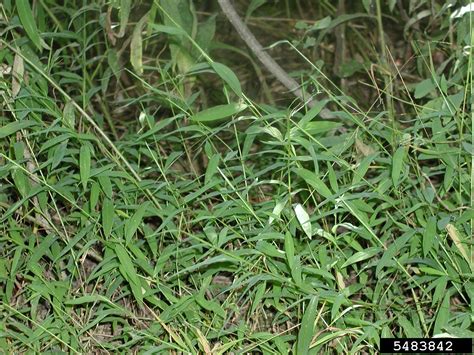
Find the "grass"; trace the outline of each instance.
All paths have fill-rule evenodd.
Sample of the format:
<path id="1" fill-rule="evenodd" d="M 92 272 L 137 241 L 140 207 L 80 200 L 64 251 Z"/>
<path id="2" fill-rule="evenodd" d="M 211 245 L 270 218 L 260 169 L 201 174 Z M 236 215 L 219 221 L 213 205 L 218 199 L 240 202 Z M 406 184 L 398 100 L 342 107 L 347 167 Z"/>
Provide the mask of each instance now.
<path id="1" fill-rule="evenodd" d="M 473 271 L 472 234 L 474 211 L 471 14 L 450 20 L 453 10 L 440 1 L 418 1 L 411 8 L 377 0 L 375 9 L 347 2 L 345 14 L 339 14 L 333 1 L 313 6 L 307 1 L 247 5 L 237 1 L 239 12 L 258 25 L 259 15 L 291 18 L 283 22 L 267 21 L 254 28 L 264 43 L 281 29 L 278 40 L 292 40 L 272 47 L 277 61 L 324 95 L 311 110 L 288 97 L 242 49 L 236 37 L 226 37 L 224 19 L 212 16 L 205 1 L 159 1 L 136 4 L 125 0 L 112 3 L 41 0 L 33 3 L 20 0 L 0 5 L 0 349 L 5 352 L 93 352 L 254 353 L 376 353 L 381 337 L 473 336 Z M 348 57 L 334 59 L 331 42 L 338 40 Z M 322 121 L 318 116 L 324 107 L 336 118 Z M 327 20 L 311 23 L 302 9 L 318 18 Z M 305 19 L 293 30 L 291 19 Z M 330 72 L 333 62 L 343 63 L 340 69 Z M 344 22 L 344 37 L 334 28 Z M 360 38 L 370 38 L 369 45 L 361 44 Z"/>

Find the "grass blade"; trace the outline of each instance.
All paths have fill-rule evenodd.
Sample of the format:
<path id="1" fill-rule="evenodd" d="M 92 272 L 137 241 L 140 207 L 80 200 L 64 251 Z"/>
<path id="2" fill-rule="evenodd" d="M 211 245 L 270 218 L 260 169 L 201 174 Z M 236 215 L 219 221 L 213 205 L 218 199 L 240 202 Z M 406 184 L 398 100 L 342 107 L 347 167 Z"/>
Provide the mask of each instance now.
<path id="1" fill-rule="evenodd" d="M 297 353 L 303 355 L 308 354 L 314 334 L 314 329 L 316 317 L 318 309 L 318 303 L 319 299 L 318 296 L 313 296 L 310 300 L 303 315 L 297 339 Z"/>
<path id="2" fill-rule="evenodd" d="M 90 149 L 88 145 L 85 144 L 81 146 L 80 151 L 80 178 L 84 189 L 86 189 L 88 180 L 89 180 L 91 168 L 91 154 Z"/>
<path id="3" fill-rule="evenodd" d="M 44 49 L 49 49 L 48 45 L 44 41 L 40 36 L 35 20 L 29 0 L 16 0 L 17 11 L 22 25 L 29 38 L 40 52 Z"/>
<path id="4" fill-rule="evenodd" d="M 397 187 L 399 183 L 399 179 L 401 174 L 404 161 L 406 154 L 406 149 L 403 145 L 396 150 L 396 151 L 393 156 L 392 163 L 392 174 L 391 174 L 394 187 Z"/>
<path id="5" fill-rule="evenodd" d="M 241 104 L 234 103 L 232 104 L 220 105 L 209 108 L 199 112 L 190 117 L 194 122 L 211 122 L 218 121 L 238 113 L 245 109 L 248 106 Z"/>
<path id="6" fill-rule="evenodd" d="M 126 221 L 125 228 L 125 238 L 127 245 L 129 244 L 133 236 L 136 232 L 143 219 L 143 217 L 145 213 L 149 206 L 149 202 L 142 204 L 127 222 Z"/>

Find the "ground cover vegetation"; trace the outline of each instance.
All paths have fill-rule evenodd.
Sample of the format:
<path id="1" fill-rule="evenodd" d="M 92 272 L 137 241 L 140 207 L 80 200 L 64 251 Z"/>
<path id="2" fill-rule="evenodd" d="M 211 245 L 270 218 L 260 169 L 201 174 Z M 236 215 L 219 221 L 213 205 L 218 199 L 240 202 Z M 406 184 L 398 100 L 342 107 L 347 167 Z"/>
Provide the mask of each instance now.
<path id="1" fill-rule="evenodd" d="M 375 353 L 381 337 L 426 337 L 446 335 L 473 337 L 473 269 L 472 236 L 474 195 L 472 81 L 472 13 L 457 11 L 468 3 L 454 0 L 373 0 L 351 1 L 271 0 L 233 1 L 238 13 L 275 61 L 313 97 L 307 106 L 266 71 L 223 15 L 217 1 L 163 0 L 145 1 L 3 0 L 0 6 L 0 348 L 4 352 L 73 353 L 141 352 L 146 353 Z"/>

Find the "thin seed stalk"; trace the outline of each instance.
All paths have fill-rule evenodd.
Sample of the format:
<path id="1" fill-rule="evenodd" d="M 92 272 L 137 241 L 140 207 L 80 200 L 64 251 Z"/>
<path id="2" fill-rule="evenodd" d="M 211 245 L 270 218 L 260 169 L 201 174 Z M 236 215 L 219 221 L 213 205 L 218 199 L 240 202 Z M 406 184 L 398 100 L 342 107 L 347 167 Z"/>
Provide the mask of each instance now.
<path id="1" fill-rule="evenodd" d="M 380 0 L 375 0 L 376 4 L 376 14 L 378 27 L 379 37 L 379 42 L 381 49 L 381 61 L 383 68 L 389 72 L 389 68 L 388 63 L 386 52 L 386 46 L 382 19 L 381 2 Z M 386 110 L 387 108 L 389 118 L 392 123 L 392 127 L 395 131 L 394 105 L 393 107 L 393 88 L 392 79 L 386 75 L 383 75 L 384 79 L 384 87 L 386 106 Z"/>

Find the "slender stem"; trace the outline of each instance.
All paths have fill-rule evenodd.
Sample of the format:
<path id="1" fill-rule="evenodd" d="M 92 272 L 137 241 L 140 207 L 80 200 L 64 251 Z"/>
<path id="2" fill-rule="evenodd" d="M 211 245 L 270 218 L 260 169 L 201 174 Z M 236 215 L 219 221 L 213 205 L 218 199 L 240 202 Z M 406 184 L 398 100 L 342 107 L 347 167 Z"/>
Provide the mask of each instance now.
<path id="1" fill-rule="evenodd" d="M 290 91 L 304 102 L 310 107 L 314 106 L 315 102 L 311 98 L 311 96 L 302 89 L 295 79 L 291 78 L 288 74 L 265 50 L 242 20 L 229 0 L 217 0 L 222 10 L 241 38 L 265 67 L 269 71 Z M 322 112 L 321 117 L 326 118 L 330 117 L 329 113 L 325 111 L 324 113 Z"/>
<path id="2" fill-rule="evenodd" d="M 471 144 L 474 144 L 474 131 L 472 127 L 474 127 L 474 95 L 473 74 L 474 70 L 473 65 L 473 56 L 474 36 L 472 36 L 473 30 L 471 27 L 471 44 L 469 49 L 468 72 L 468 77 L 470 89 L 471 111 L 471 140 Z M 471 150 L 471 167 L 470 178 L 471 182 L 470 191 L 470 205 L 471 209 L 474 208 L 474 155 Z M 473 244 L 474 238 L 474 216 L 470 222 L 471 227 L 470 250 L 470 256 L 471 264 L 474 264 L 474 248 Z M 473 15 L 471 11 L 470 14 L 470 24 L 472 24 Z"/>
<path id="3" fill-rule="evenodd" d="M 383 68 L 389 72 L 388 63 L 386 52 L 385 34 L 384 34 L 382 14 L 381 7 L 381 0 L 376 0 L 376 13 L 378 26 L 380 47 L 381 55 L 381 63 Z M 395 131 L 394 111 L 393 100 L 393 86 L 391 78 L 384 74 L 384 79 L 386 106 L 390 120 L 392 123 L 392 127 Z"/>
<path id="4" fill-rule="evenodd" d="M 336 42 L 336 48 L 334 62 L 334 66 L 333 70 L 335 74 L 340 76 L 340 82 L 341 90 L 345 91 L 347 87 L 347 83 L 345 78 L 341 77 L 341 68 L 344 63 L 346 56 L 347 52 L 346 39 L 346 27 L 345 23 L 341 23 L 335 30 Z M 338 5 L 337 12 L 337 16 L 344 15 L 346 11 L 345 6 L 345 0 L 339 0 Z"/>

